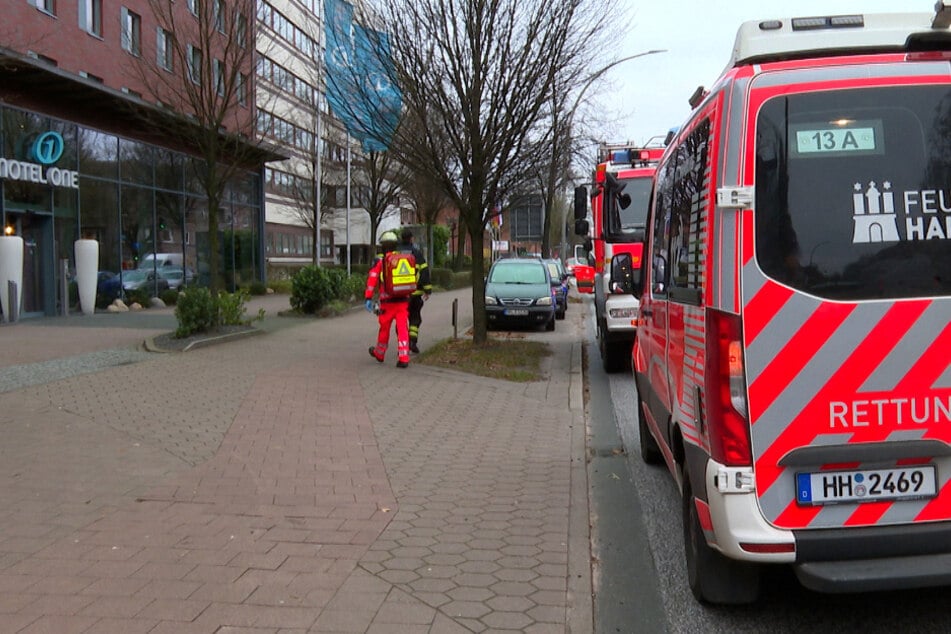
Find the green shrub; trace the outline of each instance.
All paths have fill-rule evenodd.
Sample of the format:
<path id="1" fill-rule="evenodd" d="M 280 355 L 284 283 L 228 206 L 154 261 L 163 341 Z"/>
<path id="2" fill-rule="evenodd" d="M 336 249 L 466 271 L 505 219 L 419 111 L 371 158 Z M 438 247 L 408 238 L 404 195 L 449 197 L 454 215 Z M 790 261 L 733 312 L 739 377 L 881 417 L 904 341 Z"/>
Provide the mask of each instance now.
<path id="1" fill-rule="evenodd" d="M 352 273 L 346 281 L 344 295 L 339 298 L 348 303 L 363 299 L 367 281 L 367 273 Z"/>
<path id="2" fill-rule="evenodd" d="M 334 298 L 333 286 L 328 273 L 328 269 L 311 265 L 303 268 L 295 274 L 292 280 L 292 290 L 290 300 L 291 307 L 306 314 L 314 314 Z"/>
<path id="3" fill-rule="evenodd" d="M 173 306 L 176 304 L 180 291 L 176 289 L 167 289 L 160 292 L 159 298 L 168 306 Z"/>
<path id="4" fill-rule="evenodd" d="M 137 303 L 144 307 L 149 306 L 149 302 L 151 298 L 151 292 L 147 289 L 141 288 L 128 291 L 126 294 L 127 298 L 127 304 Z"/>
<path id="5" fill-rule="evenodd" d="M 267 292 L 267 287 L 265 283 L 256 279 L 255 281 L 251 282 L 248 289 L 250 295 L 256 296 L 265 295 Z"/>
<path id="6" fill-rule="evenodd" d="M 178 297 L 175 310 L 175 315 L 178 321 L 178 326 L 175 332 L 175 338 L 184 338 L 198 332 L 205 332 L 214 328 L 217 324 L 218 312 L 216 302 L 207 288 L 202 287 L 188 288 Z"/>
<path id="7" fill-rule="evenodd" d="M 431 279 L 434 286 L 448 290 L 461 288 L 471 286 L 471 272 L 466 270 L 462 271 L 454 271 L 450 269 L 440 268 L 433 268 L 431 271 Z"/>
<path id="8" fill-rule="evenodd" d="M 284 294 L 290 294 L 292 291 L 292 279 L 278 279 L 269 281 L 270 288 L 274 290 L 275 293 Z"/>
<path id="9" fill-rule="evenodd" d="M 346 293 L 348 278 L 346 271 L 344 269 L 332 268 L 327 268 L 327 278 L 330 288 L 330 299 L 341 299 Z"/>
<path id="10" fill-rule="evenodd" d="M 243 291 L 239 291 L 233 294 L 229 293 L 220 292 L 218 298 L 217 304 L 218 314 L 218 324 L 223 325 L 243 325 L 250 322 L 245 316 L 246 310 L 245 303 L 249 296 Z"/>

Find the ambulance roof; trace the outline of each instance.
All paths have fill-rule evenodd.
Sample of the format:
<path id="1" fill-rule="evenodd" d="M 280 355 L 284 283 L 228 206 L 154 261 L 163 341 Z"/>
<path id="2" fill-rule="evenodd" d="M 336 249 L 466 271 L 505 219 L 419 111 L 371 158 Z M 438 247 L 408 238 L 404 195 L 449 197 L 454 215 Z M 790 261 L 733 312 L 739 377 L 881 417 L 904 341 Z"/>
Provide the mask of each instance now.
<path id="1" fill-rule="evenodd" d="M 951 49 L 951 31 L 946 27 L 933 27 L 934 13 L 886 13 L 771 19 L 744 22 L 739 28 L 728 68 L 746 64 L 797 58 L 893 51 L 928 48 Z"/>

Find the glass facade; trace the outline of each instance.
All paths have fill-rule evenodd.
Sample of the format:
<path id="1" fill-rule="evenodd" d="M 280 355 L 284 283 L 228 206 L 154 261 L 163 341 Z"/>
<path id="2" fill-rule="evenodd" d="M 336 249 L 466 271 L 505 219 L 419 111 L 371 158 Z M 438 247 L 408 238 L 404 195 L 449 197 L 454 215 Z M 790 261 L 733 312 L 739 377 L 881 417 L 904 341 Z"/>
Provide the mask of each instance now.
<path id="1" fill-rule="evenodd" d="M 24 236 L 31 283 L 24 285 L 23 314 L 58 314 L 57 290 L 60 285 L 60 260 L 68 260 L 70 272 L 74 268 L 73 243 L 78 238 L 97 239 L 100 246 L 99 270 L 119 274 L 144 264 L 151 253 L 181 254 L 181 260 L 199 285 L 209 285 L 208 222 L 207 202 L 198 177 L 200 159 L 149 144 L 6 106 L 0 108 L 0 208 L 5 233 Z M 263 265 L 263 219 L 260 174 L 245 171 L 243 178 L 226 188 L 219 212 L 220 288 L 231 291 L 259 278 Z M 57 133 L 62 141 L 40 145 L 51 131 Z M 77 174 L 75 186 L 70 186 L 68 174 Z"/>

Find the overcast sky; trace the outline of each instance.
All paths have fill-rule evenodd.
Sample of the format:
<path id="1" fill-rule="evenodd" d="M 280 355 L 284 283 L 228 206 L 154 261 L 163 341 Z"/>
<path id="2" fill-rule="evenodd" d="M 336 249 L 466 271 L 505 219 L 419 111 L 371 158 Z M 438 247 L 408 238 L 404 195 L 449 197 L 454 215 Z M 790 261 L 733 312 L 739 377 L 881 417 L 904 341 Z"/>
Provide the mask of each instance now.
<path id="1" fill-rule="evenodd" d="M 738 27 L 743 21 L 757 19 L 886 12 L 918 12 L 933 13 L 934 0 L 744 0 L 618 0 L 630 9 L 632 26 L 627 37 L 605 62 L 656 49 L 667 49 L 663 52 L 624 62 L 608 73 L 610 83 L 598 92 L 598 99 L 609 116 L 614 115 L 619 119 L 616 130 L 606 131 L 604 141 L 645 143 L 653 135 L 663 135 L 672 127 L 679 126 L 689 114 L 688 98 L 699 85 L 710 87 L 728 62 Z"/>

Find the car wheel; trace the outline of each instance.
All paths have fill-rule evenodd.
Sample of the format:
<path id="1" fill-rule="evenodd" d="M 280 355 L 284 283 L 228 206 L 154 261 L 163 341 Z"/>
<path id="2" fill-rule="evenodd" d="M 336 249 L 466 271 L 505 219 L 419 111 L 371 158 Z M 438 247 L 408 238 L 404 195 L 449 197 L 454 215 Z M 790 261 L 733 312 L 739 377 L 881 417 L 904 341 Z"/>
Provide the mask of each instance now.
<path id="1" fill-rule="evenodd" d="M 630 346 L 626 346 L 621 343 L 608 343 L 603 329 L 599 329 L 598 337 L 599 341 L 599 347 L 603 368 L 606 373 L 615 373 L 620 372 L 627 368 L 629 363 L 631 350 Z"/>
<path id="2" fill-rule="evenodd" d="M 646 405 L 642 400 L 638 398 L 638 421 L 640 452 L 642 460 L 649 465 L 657 465 L 663 463 L 663 455 L 656 440 L 651 433 L 646 420 L 646 415 L 644 411 Z"/>
<path id="3" fill-rule="evenodd" d="M 759 594 L 760 581 L 759 569 L 755 564 L 729 559 L 708 545 L 701 524 L 689 480 L 685 476 L 683 490 L 683 526 L 688 584 L 695 598 L 703 603 L 720 604 L 746 604 L 755 602 Z"/>

